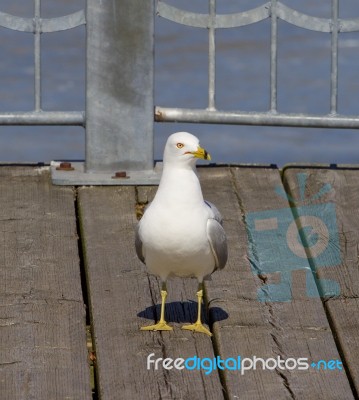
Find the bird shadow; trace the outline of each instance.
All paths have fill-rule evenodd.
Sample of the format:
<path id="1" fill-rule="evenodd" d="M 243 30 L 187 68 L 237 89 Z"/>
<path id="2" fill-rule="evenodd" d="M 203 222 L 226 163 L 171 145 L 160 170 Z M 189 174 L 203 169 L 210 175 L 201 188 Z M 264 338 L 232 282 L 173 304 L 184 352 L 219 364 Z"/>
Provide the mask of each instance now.
<path id="1" fill-rule="evenodd" d="M 197 318 L 197 314 L 198 306 L 196 301 L 188 301 L 182 302 L 176 301 L 167 303 L 166 302 L 165 313 L 165 318 L 167 322 L 176 323 L 193 323 Z M 204 322 L 211 325 L 216 322 L 224 320 L 228 318 L 228 313 L 219 307 L 211 307 L 208 309 L 204 306 L 202 306 L 201 315 L 203 323 Z M 151 320 L 158 321 L 160 316 L 161 305 L 157 303 L 157 305 L 149 307 L 138 313 L 137 316 L 143 318 Z"/>

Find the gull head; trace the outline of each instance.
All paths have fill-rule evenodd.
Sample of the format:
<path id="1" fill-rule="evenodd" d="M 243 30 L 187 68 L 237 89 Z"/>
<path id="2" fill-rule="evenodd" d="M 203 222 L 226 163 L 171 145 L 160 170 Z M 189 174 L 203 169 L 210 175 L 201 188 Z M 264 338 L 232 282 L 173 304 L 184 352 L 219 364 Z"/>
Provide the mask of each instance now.
<path id="1" fill-rule="evenodd" d="M 170 135 L 166 143 L 163 158 L 164 164 L 188 165 L 193 167 L 198 159 L 211 160 L 209 153 L 199 145 L 199 139 L 195 136 L 187 132 L 177 132 Z"/>

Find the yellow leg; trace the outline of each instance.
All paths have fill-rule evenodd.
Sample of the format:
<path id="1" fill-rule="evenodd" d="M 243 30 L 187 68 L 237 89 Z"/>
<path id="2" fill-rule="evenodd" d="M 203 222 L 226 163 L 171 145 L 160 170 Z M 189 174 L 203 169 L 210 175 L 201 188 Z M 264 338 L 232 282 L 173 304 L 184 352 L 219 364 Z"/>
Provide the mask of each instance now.
<path id="1" fill-rule="evenodd" d="M 167 294 L 166 285 L 164 284 L 162 285 L 161 296 L 162 300 L 161 304 L 161 308 L 160 319 L 158 323 L 153 325 L 141 327 L 140 330 L 147 331 L 169 331 L 174 329 L 166 323 L 164 316 L 165 310 L 165 305 Z"/>
<path id="2" fill-rule="evenodd" d="M 194 324 L 186 325 L 182 326 L 182 329 L 188 330 L 192 330 L 194 332 L 199 332 L 204 333 L 212 337 L 212 333 L 202 324 L 201 319 L 201 309 L 203 294 L 203 284 L 201 283 L 200 282 L 199 287 L 197 292 L 198 306 L 198 311 L 197 320 Z"/>

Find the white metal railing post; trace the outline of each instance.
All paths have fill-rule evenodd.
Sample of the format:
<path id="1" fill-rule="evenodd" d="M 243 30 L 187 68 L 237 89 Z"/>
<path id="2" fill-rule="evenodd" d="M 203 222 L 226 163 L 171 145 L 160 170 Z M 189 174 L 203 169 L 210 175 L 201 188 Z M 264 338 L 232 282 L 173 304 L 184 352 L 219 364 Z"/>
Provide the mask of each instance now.
<path id="1" fill-rule="evenodd" d="M 87 71 L 86 104 L 86 172 L 100 172 L 124 170 L 136 171 L 153 169 L 153 105 L 153 96 L 154 0 L 87 0 L 86 20 L 87 24 Z"/>

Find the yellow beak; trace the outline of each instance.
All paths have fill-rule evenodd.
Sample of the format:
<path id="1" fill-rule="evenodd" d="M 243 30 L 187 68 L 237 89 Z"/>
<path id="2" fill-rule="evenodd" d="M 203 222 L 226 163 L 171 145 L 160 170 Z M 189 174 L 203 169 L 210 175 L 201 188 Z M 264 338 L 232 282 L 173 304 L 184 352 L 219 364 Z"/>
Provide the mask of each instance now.
<path id="1" fill-rule="evenodd" d="M 193 155 L 197 158 L 206 160 L 210 161 L 211 159 L 211 157 L 209 153 L 204 149 L 199 146 L 198 145 L 198 149 L 195 151 L 190 153 Z"/>

